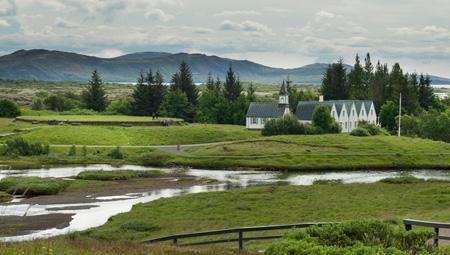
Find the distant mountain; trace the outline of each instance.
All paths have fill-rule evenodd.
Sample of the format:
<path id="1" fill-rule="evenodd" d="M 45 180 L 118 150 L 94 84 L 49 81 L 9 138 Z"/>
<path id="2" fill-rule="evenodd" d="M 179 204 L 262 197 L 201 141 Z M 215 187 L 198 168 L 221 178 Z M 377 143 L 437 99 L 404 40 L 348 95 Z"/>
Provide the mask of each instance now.
<path id="1" fill-rule="evenodd" d="M 18 80 L 81 81 L 87 81 L 93 69 L 97 69 L 101 74 L 104 81 L 115 82 L 135 82 L 140 70 L 160 70 L 168 82 L 172 74 L 176 72 L 182 60 L 186 61 L 190 66 L 195 82 L 204 82 L 210 72 L 214 77 L 218 76 L 223 80 L 230 63 L 242 81 L 252 81 L 260 83 L 278 83 L 288 76 L 296 83 L 320 83 L 328 64 L 318 63 L 290 69 L 274 68 L 266 66 L 245 60 L 236 60 L 201 54 L 150 52 L 133 53 L 113 58 L 101 58 L 73 53 L 38 49 L 32 50 L 20 50 L 8 55 L 0 56 L 0 78 Z M 450 83 L 449 79 L 433 77 L 434 81 Z"/>

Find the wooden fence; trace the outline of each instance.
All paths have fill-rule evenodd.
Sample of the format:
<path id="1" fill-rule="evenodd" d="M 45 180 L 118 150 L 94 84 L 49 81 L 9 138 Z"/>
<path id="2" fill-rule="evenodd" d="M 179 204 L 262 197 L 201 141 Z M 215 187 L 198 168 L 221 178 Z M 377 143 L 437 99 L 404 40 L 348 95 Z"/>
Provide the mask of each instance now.
<path id="1" fill-rule="evenodd" d="M 317 222 L 315 223 L 305 223 L 282 225 L 259 226 L 253 227 L 247 227 L 227 229 L 210 231 L 191 233 L 185 234 L 180 234 L 169 236 L 143 241 L 143 243 L 154 243 L 166 241 L 170 241 L 174 243 L 173 244 L 182 246 L 193 245 L 203 245 L 223 243 L 236 242 L 238 243 L 239 250 L 243 251 L 244 247 L 244 242 L 248 241 L 257 240 L 265 240 L 281 238 L 286 235 L 275 234 L 277 235 L 250 236 L 244 237 L 244 233 L 255 232 L 283 230 L 289 229 L 304 228 L 315 225 L 320 226 L 330 224 L 338 224 L 333 222 Z M 178 240 L 183 239 L 201 237 L 210 236 L 225 235 L 229 234 L 237 234 L 237 237 L 233 238 L 229 238 L 217 240 L 202 241 L 198 242 L 180 244 Z"/>
<path id="2" fill-rule="evenodd" d="M 405 227 L 406 230 L 408 231 L 412 229 L 412 226 L 417 226 L 424 227 L 433 228 L 435 232 L 435 236 L 433 241 L 434 245 L 438 246 L 439 242 L 439 240 L 450 240 L 450 237 L 446 236 L 441 236 L 440 233 L 440 229 L 450 229 L 450 223 L 445 223 L 435 222 L 423 221 L 410 219 L 406 219 L 404 220 L 403 220 Z"/>

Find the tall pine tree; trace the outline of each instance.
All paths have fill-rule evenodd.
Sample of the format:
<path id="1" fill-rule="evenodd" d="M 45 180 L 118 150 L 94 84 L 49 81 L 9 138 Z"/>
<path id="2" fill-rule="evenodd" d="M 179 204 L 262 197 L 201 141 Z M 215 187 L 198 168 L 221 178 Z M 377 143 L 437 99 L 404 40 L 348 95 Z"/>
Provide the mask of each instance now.
<path id="1" fill-rule="evenodd" d="M 363 68 L 360 63 L 360 59 L 358 55 L 357 56 L 356 54 L 354 67 L 348 75 L 348 88 L 350 91 L 350 98 L 353 99 L 363 100 L 366 99 L 367 95 L 367 91 L 363 82 L 364 71 Z"/>
<path id="2" fill-rule="evenodd" d="M 199 92 L 198 89 L 194 83 L 193 80 L 192 74 L 188 65 L 185 61 L 182 61 L 179 68 L 178 72 L 173 75 L 172 80 L 172 87 L 175 88 L 179 89 L 183 92 L 185 93 L 189 103 L 194 106 L 197 104 L 198 96 Z"/>
<path id="3" fill-rule="evenodd" d="M 133 100 L 132 101 L 132 111 L 133 115 L 142 116 L 148 116 L 149 114 L 149 109 L 147 108 L 148 102 L 148 86 L 146 83 L 146 78 L 147 76 L 142 70 L 137 80 L 137 83 L 134 89 L 132 96 Z"/>
<path id="4" fill-rule="evenodd" d="M 83 93 L 82 98 L 86 108 L 91 109 L 95 111 L 101 112 L 105 111 L 108 104 L 105 90 L 104 89 L 102 80 L 96 68 L 93 72 L 87 88 Z"/>
<path id="5" fill-rule="evenodd" d="M 435 105 L 435 100 L 433 90 L 431 86 L 431 80 L 428 74 L 424 77 L 423 73 L 422 75 L 421 73 L 420 77 L 418 93 L 418 98 L 420 106 L 424 109 L 428 110 Z"/>
<path id="6" fill-rule="evenodd" d="M 237 100 L 243 91 L 242 85 L 241 84 L 239 80 L 236 76 L 232 68 L 231 63 L 227 72 L 226 80 L 224 86 L 224 95 L 227 100 L 232 102 Z"/>
<path id="7" fill-rule="evenodd" d="M 326 100 L 338 100 L 349 99 L 349 90 L 347 84 L 347 77 L 345 68 L 342 57 L 338 62 L 330 65 L 329 66 L 324 75 L 322 82 L 321 92 Z"/>

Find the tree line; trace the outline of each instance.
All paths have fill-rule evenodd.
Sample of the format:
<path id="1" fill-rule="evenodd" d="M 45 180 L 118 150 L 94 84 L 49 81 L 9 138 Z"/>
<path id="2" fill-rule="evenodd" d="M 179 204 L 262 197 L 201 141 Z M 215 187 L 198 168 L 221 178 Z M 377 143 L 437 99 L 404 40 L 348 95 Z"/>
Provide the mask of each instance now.
<path id="1" fill-rule="evenodd" d="M 163 75 L 157 70 L 154 74 L 151 70 L 147 72 L 140 72 L 130 100 L 122 100 L 114 102 L 109 105 L 100 75 L 96 70 L 93 72 L 87 88 L 81 95 L 82 100 L 86 108 L 101 112 L 107 111 L 108 109 L 113 110 L 119 113 L 140 116 L 152 116 L 156 118 L 160 116 L 179 118 L 192 122 L 228 124 L 244 124 L 246 113 L 249 103 L 256 100 L 255 89 L 252 83 L 245 92 L 240 79 L 230 64 L 228 69 L 225 81 L 222 83 L 218 77 L 214 79 L 212 75 L 209 74 L 204 91 L 200 92 L 198 86 L 194 84 L 192 73 L 187 63 L 183 61 L 180 65 L 178 71 L 172 75 L 169 86 L 164 85 L 165 83 Z"/>

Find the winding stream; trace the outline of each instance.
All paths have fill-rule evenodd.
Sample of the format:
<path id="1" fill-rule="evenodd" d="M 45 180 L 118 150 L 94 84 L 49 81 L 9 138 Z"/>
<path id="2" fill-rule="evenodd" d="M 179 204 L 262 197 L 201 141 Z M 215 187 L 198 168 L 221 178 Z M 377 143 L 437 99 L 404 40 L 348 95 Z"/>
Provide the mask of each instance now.
<path id="1" fill-rule="evenodd" d="M 0 205 L 0 221 L 2 216 L 33 216 L 59 213 L 73 215 L 68 227 L 61 229 L 52 228 L 19 236 L 0 237 L 0 241 L 18 241 L 49 237 L 87 229 L 103 225 L 111 216 L 121 213 L 130 211 L 133 205 L 152 201 L 162 198 L 174 197 L 179 195 L 213 191 L 223 191 L 235 186 L 240 188 L 271 183 L 283 183 L 291 185 L 310 185 L 316 180 L 340 180 L 344 183 L 370 183 L 378 181 L 384 178 L 399 176 L 406 173 L 413 176 L 424 179 L 433 179 L 450 180 L 450 171 L 426 170 L 402 172 L 398 171 L 363 171 L 341 172 L 309 172 L 287 173 L 264 171 L 249 171 L 207 170 L 187 169 L 185 174 L 198 177 L 218 180 L 217 184 L 199 185 L 181 189 L 163 189 L 149 192 L 125 194 L 119 196 L 103 197 L 91 197 L 93 202 L 73 204 L 27 204 L 25 198 L 20 205 L 16 203 L 17 199 L 11 202 Z M 117 167 L 109 165 L 90 165 L 88 166 L 64 167 L 22 170 L 0 170 L 0 179 L 10 176 L 27 176 L 65 178 L 75 176 L 84 171 L 91 170 L 103 170 L 107 171 L 116 170 L 150 170 L 155 168 L 127 165 Z M 171 172 L 175 169 L 161 169 L 166 172 Z"/>

